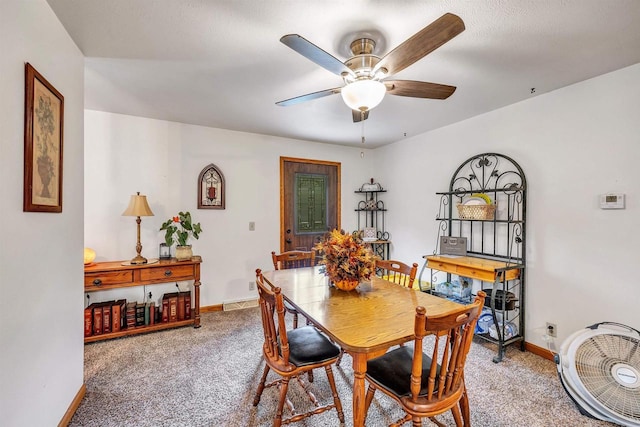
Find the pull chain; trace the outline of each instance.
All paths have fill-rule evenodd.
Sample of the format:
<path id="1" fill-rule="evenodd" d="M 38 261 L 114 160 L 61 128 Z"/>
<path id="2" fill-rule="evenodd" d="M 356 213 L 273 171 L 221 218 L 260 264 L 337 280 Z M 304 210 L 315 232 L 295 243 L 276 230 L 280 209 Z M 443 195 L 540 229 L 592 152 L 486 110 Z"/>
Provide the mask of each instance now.
<path id="1" fill-rule="evenodd" d="M 365 142 L 365 111 L 363 110 L 361 110 L 361 133 L 361 143 L 364 144 Z"/>

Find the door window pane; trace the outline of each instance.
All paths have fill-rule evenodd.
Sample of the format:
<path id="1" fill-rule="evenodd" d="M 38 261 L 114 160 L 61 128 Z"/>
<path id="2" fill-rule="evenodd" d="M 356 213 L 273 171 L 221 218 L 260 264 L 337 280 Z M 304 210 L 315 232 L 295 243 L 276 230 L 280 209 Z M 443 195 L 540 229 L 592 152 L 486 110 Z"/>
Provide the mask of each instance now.
<path id="1" fill-rule="evenodd" d="M 326 175 L 307 174 L 295 173 L 294 209 L 296 233 L 300 234 L 311 233 L 322 233 L 327 231 L 327 206 L 328 196 L 327 192 L 328 188 Z"/>

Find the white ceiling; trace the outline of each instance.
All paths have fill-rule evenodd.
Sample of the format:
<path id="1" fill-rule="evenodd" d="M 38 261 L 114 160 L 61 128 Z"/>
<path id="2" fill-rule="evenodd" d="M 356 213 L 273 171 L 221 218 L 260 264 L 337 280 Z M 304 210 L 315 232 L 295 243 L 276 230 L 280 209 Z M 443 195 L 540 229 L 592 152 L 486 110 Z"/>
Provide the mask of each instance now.
<path id="1" fill-rule="evenodd" d="M 457 86 L 456 92 L 446 100 L 419 99 L 387 95 L 365 123 L 366 146 L 371 148 L 403 139 L 636 63 L 640 62 L 640 0 L 625 0 L 315 0 L 47 0 L 85 56 L 85 108 L 233 130 L 354 146 L 360 144 L 362 124 L 353 123 L 351 113 L 338 94 L 288 107 L 275 106 L 275 102 L 311 92 L 343 86 L 342 78 L 320 67 L 278 41 L 281 36 L 295 32 L 344 62 L 349 55 L 347 47 L 357 34 L 369 33 L 380 39 L 375 53 L 380 57 L 448 11 L 465 21 L 466 31 L 393 77 L 400 79 L 427 81 Z"/>

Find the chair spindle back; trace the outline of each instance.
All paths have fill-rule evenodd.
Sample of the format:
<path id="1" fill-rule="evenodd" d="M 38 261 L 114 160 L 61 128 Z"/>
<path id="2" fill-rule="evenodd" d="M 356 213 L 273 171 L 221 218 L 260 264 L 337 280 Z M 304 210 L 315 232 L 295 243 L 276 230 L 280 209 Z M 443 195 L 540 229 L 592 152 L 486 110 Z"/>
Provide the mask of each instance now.
<path id="1" fill-rule="evenodd" d="M 261 270 L 257 268 L 256 273 L 256 282 L 259 296 L 259 300 L 265 340 L 263 346 L 265 357 L 269 358 L 271 362 L 276 364 L 279 368 L 284 370 L 289 364 L 289 347 L 284 314 L 285 314 L 283 298 L 281 293 L 281 289 L 265 282 Z"/>
<path id="2" fill-rule="evenodd" d="M 463 375 L 466 359 L 471 345 L 476 323 L 484 303 L 485 295 L 484 291 L 479 291 L 473 303 L 457 311 L 441 316 L 427 316 L 425 308 L 421 307 L 416 308 L 415 327 L 415 340 L 413 365 L 411 379 L 411 398 L 415 403 L 420 401 L 419 396 L 425 383 L 422 374 L 423 341 L 427 336 L 433 339 L 433 344 L 426 394 L 423 398 L 427 401 L 439 400 L 453 393 L 457 393 L 463 385 Z"/>
<path id="3" fill-rule="evenodd" d="M 376 274 L 392 282 L 397 283 L 408 288 L 412 288 L 414 283 L 417 272 L 418 264 L 414 263 L 410 266 L 399 261 L 391 260 L 376 260 Z"/>
<path id="4" fill-rule="evenodd" d="M 272 258 L 274 269 L 279 270 L 295 268 L 315 266 L 315 250 L 307 251 L 300 251 L 296 250 L 294 251 L 289 251 L 278 254 L 272 251 Z"/>

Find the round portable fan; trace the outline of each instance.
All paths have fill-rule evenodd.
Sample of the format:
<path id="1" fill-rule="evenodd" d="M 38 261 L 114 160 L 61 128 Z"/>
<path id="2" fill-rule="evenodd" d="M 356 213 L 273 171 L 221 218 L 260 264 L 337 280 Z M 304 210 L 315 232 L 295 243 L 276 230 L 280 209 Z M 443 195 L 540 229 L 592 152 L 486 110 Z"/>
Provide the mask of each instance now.
<path id="1" fill-rule="evenodd" d="M 564 341 L 556 358 L 558 373 L 564 388 L 583 414 L 599 419 L 627 426 L 640 426 L 640 332 L 628 326 L 610 322 L 604 322 L 590 326 L 571 335 Z"/>

